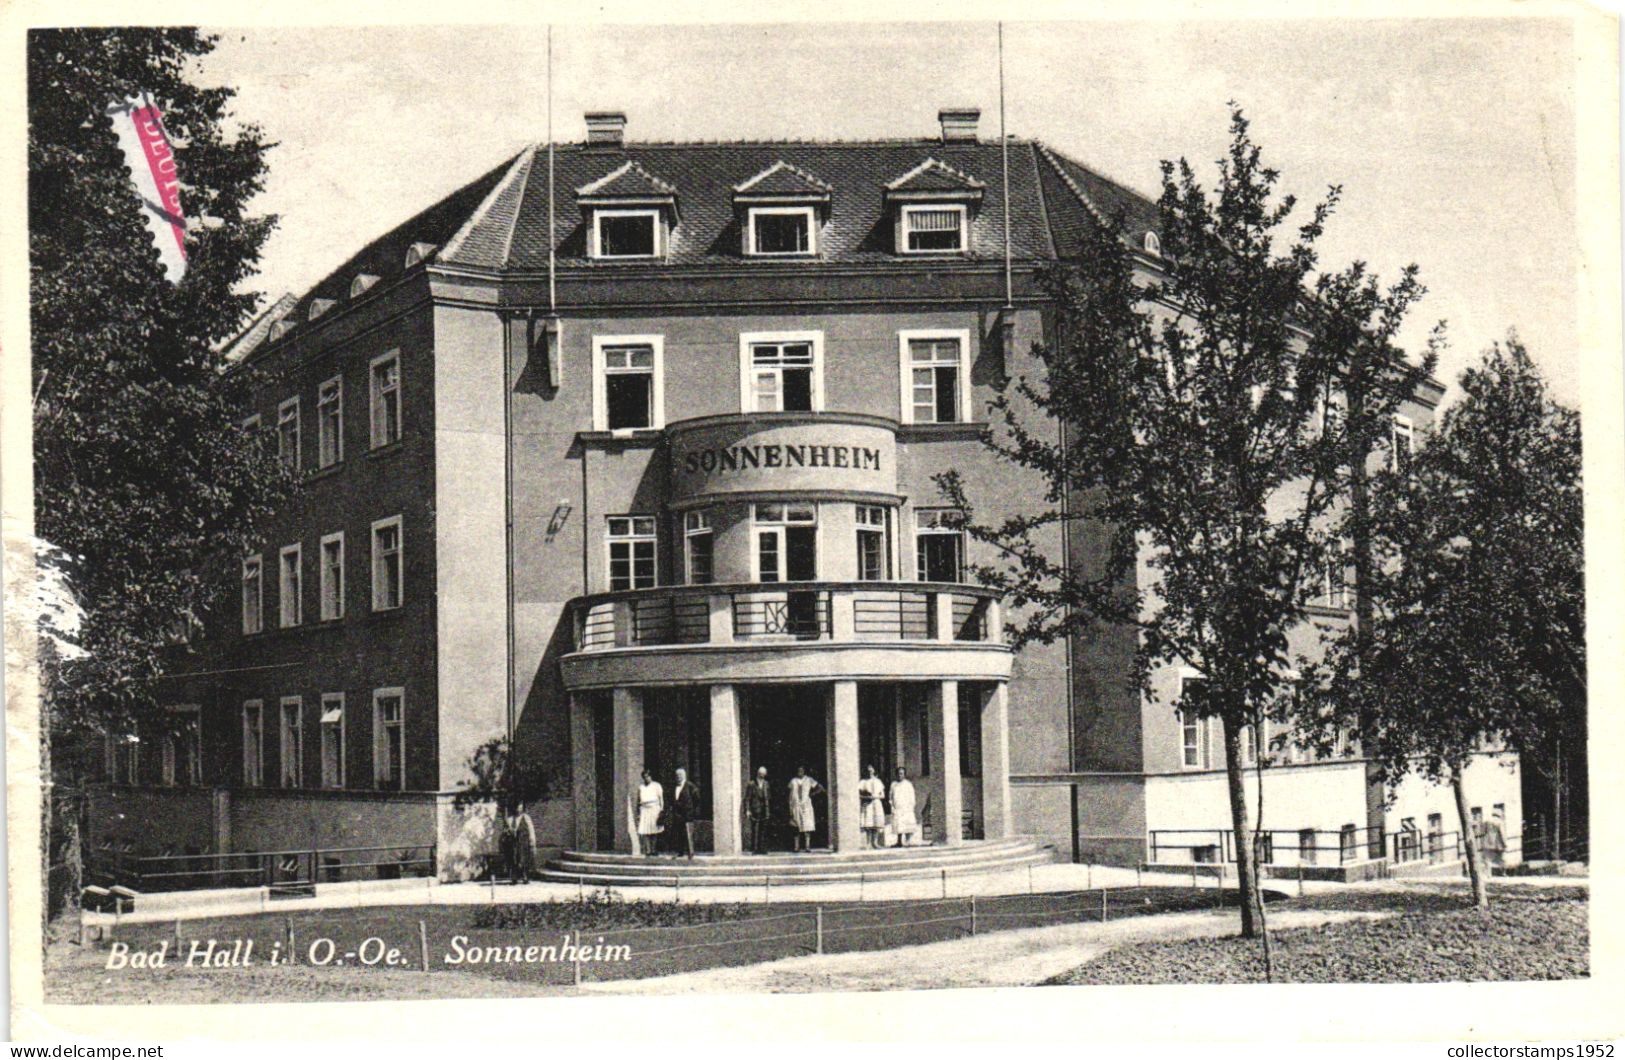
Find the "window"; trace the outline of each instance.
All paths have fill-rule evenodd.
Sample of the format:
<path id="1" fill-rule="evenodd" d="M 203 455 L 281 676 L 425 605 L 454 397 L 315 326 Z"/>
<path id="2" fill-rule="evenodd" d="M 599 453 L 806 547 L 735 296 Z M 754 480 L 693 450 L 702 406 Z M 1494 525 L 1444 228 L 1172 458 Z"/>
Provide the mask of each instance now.
<path id="1" fill-rule="evenodd" d="M 282 697 L 280 704 L 280 734 L 281 788 L 298 788 L 303 786 L 303 751 L 302 698 L 296 697 Z"/>
<path id="2" fill-rule="evenodd" d="M 656 567 L 657 530 L 655 516 L 609 516 L 607 546 L 609 587 L 611 591 L 650 588 L 657 584 Z"/>
<path id="3" fill-rule="evenodd" d="M 343 459 L 342 425 L 342 377 L 335 377 L 319 385 L 318 391 L 318 430 L 319 466 L 323 468 L 330 467 Z"/>
<path id="4" fill-rule="evenodd" d="M 766 583 L 811 581 L 817 579 L 817 508 L 812 503 L 762 503 L 753 505 L 753 527 L 755 543 L 756 581 Z"/>
<path id="5" fill-rule="evenodd" d="M 292 470 L 298 470 L 301 464 L 300 408 L 299 399 L 295 397 L 281 403 L 278 408 L 278 454 L 283 466 Z"/>
<path id="6" fill-rule="evenodd" d="M 711 584 L 714 579 L 713 550 L 713 536 L 707 513 L 699 511 L 684 512 L 685 566 L 688 584 Z"/>
<path id="7" fill-rule="evenodd" d="M 320 616 L 323 621 L 335 620 L 344 617 L 344 536 L 341 531 L 323 536 L 320 541 L 319 574 Z"/>
<path id="8" fill-rule="evenodd" d="M 399 441 L 402 431 L 401 376 L 399 351 L 392 351 L 370 362 L 369 378 L 371 434 L 371 447 L 375 449 Z"/>
<path id="9" fill-rule="evenodd" d="M 742 410 L 747 412 L 816 411 L 823 409 L 822 374 L 822 332 L 800 332 L 796 333 L 748 333 L 741 336 L 741 374 Z"/>
<path id="10" fill-rule="evenodd" d="M 809 206 L 791 207 L 752 207 L 748 213 L 749 241 L 746 253 L 756 256 L 779 256 L 810 255 L 816 252 L 816 238 L 815 209 Z"/>
<path id="11" fill-rule="evenodd" d="M 162 749 L 162 783 L 167 786 L 196 786 L 202 784 L 200 707 L 195 704 L 169 707 L 170 729 L 165 734 Z"/>
<path id="12" fill-rule="evenodd" d="M 302 623 L 302 545 L 294 544 L 283 548 L 280 553 L 279 570 L 279 593 L 280 625 L 284 628 L 296 626 Z"/>
<path id="13" fill-rule="evenodd" d="M 130 733 L 110 733 L 105 736 L 105 760 L 104 764 L 109 782 L 117 784 L 137 785 L 140 781 L 139 756 L 139 737 Z"/>
<path id="14" fill-rule="evenodd" d="M 372 523 L 372 603 L 374 612 L 400 607 L 403 602 L 403 539 L 400 515 Z"/>
<path id="15" fill-rule="evenodd" d="M 1156 233 L 1151 231 L 1147 231 L 1144 236 L 1143 243 L 1143 247 L 1146 252 L 1155 256 L 1161 256 L 1161 247 L 1160 240 Z"/>
<path id="16" fill-rule="evenodd" d="M 962 514 L 953 509 L 922 509 L 915 509 L 916 575 L 919 581 L 952 583 L 961 581 L 963 572 L 963 532 L 956 523 Z"/>
<path id="17" fill-rule="evenodd" d="M 857 570 L 859 580 L 870 581 L 887 580 L 890 576 L 890 550 L 887 545 L 888 510 L 882 506 L 866 505 L 857 505 L 855 513 L 856 522 Z"/>
<path id="18" fill-rule="evenodd" d="M 1414 429 L 1411 421 L 1407 417 L 1395 416 L 1392 423 L 1391 438 L 1390 470 L 1402 472 L 1408 469 L 1414 449 Z"/>
<path id="19" fill-rule="evenodd" d="M 594 374 L 594 427 L 599 430 L 620 431 L 663 428 L 663 337 L 656 335 L 595 336 L 593 342 Z"/>
<path id="20" fill-rule="evenodd" d="M 1180 694 L 1181 706 L 1178 713 L 1181 728 L 1182 764 L 1187 769 L 1202 769 L 1208 767 L 1208 720 L 1201 716 L 1201 705 L 1205 690 L 1205 678 L 1185 676 L 1180 679 Z"/>
<path id="21" fill-rule="evenodd" d="M 955 423 L 968 421 L 970 417 L 968 386 L 969 372 L 969 331 L 936 332 L 904 331 L 900 333 L 902 419 L 906 423 Z"/>
<path id="22" fill-rule="evenodd" d="M 594 210 L 594 258 L 646 258 L 658 256 L 661 252 L 662 225 L 659 210 Z"/>
<path id="23" fill-rule="evenodd" d="M 259 700 L 247 700 L 243 707 L 243 785 L 257 788 L 263 784 L 264 734 L 263 703 Z"/>
<path id="24" fill-rule="evenodd" d="M 1322 573 L 1321 596 L 1325 606 L 1340 609 L 1348 609 L 1352 603 L 1352 595 L 1347 579 L 1346 560 L 1343 554 L 1339 553 L 1328 558 L 1323 564 Z"/>
<path id="25" fill-rule="evenodd" d="M 379 277 L 371 274 L 358 274 L 352 282 L 349 292 L 349 297 L 353 299 L 358 297 L 379 281 Z"/>
<path id="26" fill-rule="evenodd" d="M 263 626 L 263 581 L 262 560 L 259 554 L 244 558 L 242 568 L 242 626 L 244 635 L 260 633 Z"/>
<path id="27" fill-rule="evenodd" d="M 320 719 L 321 782 L 324 788 L 342 788 L 345 784 L 345 698 L 343 693 L 328 693 L 321 696 L 322 713 Z"/>
<path id="28" fill-rule="evenodd" d="M 404 765 L 404 729 L 403 690 L 399 688 L 377 689 L 373 696 L 374 738 L 374 768 L 375 786 L 380 789 L 405 790 Z"/>
<path id="29" fill-rule="evenodd" d="M 1243 727 L 1241 745 L 1241 762 L 1243 766 L 1249 767 L 1255 766 L 1257 761 L 1258 735 L 1254 725 L 1249 724 Z"/>
<path id="30" fill-rule="evenodd" d="M 905 253 L 962 253 L 967 248 L 967 211 L 964 205 L 906 205 L 901 207 L 904 244 L 900 249 Z"/>

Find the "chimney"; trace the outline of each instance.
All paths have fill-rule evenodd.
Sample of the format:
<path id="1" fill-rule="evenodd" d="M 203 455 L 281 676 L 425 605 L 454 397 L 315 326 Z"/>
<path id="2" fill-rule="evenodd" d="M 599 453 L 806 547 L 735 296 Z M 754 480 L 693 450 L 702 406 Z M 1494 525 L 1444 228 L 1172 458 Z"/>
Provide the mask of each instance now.
<path id="1" fill-rule="evenodd" d="M 623 144 L 626 116 L 624 112 L 617 111 L 587 112 L 585 118 L 588 133 L 587 142 L 589 146 L 606 147 L 619 147 Z"/>
<path id="2" fill-rule="evenodd" d="M 941 127 L 941 138 L 944 143 L 965 142 L 974 142 L 977 138 L 977 130 L 980 113 L 980 108 L 946 108 L 939 110 L 939 120 Z"/>

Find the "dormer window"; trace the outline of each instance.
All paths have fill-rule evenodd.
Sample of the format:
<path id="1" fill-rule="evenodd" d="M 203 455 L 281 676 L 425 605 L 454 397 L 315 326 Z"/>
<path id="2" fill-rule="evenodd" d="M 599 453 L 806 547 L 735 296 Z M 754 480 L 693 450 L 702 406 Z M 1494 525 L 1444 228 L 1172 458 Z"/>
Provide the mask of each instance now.
<path id="1" fill-rule="evenodd" d="M 616 210 L 610 209 L 594 210 L 594 223 L 592 257 L 606 259 L 649 258 L 661 256 L 663 250 L 663 227 L 660 211 L 652 209 Z"/>
<path id="2" fill-rule="evenodd" d="M 407 249 L 404 261 L 404 268 L 409 269 L 425 261 L 432 255 L 436 248 L 434 244 L 423 242 L 415 242 Z"/>
<path id="3" fill-rule="evenodd" d="M 1156 233 L 1151 231 L 1147 231 L 1144 236 L 1143 245 L 1145 252 L 1154 256 L 1161 257 L 1161 247 L 1160 240 Z"/>
<path id="4" fill-rule="evenodd" d="M 816 254 L 816 230 L 815 209 L 811 206 L 788 206 L 784 207 L 752 207 L 748 209 L 749 242 L 747 253 L 754 256 L 803 256 Z"/>
<path id="5" fill-rule="evenodd" d="M 269 337 L 269 341 L 276 341 L 286 334 L 295 326 L 291 321 L 281 320 L 273 324 L 270 330 Z"/>
<path id="6" fill-rule="evenodd" d="M 379 276 L 368 274 L 358 274 L 353 281 L 349 293 L 351 299 L 357 298 L 378 281 Z"/>
<path id="7" fill-rule="evenodd" d="M 317 298 L 312 301 L 309 307 L 308 320 L 315 320 L 330 309 L 335 303 L 333 299 Z"/>
<path id="8" fill-rule="evenodd" d="M 902 205 L 903 252 L 913 254 L 942 253 L 961 253 L 967 248 L 967 208 L 959 204 Z"/>
<path id="9" fill-rule="evenodd" d="M 588 225 L 590 258 L 607 260 L 633 260 L 665 257 L 671 234 L 679 222 L 675 188 L 647 171 L 635 161 L 627 161 L 602 177 L 577 189 L 577 199 Z"/>

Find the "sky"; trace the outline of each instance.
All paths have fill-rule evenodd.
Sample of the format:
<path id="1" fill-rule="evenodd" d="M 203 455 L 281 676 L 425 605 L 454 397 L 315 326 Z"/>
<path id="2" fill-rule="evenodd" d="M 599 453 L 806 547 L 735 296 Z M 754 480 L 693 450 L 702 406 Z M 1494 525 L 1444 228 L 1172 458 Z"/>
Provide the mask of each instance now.
<path id="1" fill-rule="evenodd" d="M 1564 401 L 1578 401 L 1576 294 L 1578 259 L 1571 28 L 1563 20 L 1477 19 L 1007 22 L 1004 32 L 1007 130 L 1042 140 L 1131 188 L 1155 195 L 1161 160 L 1186 157 L 1209 185 L 1227 140 L 1227 100 L 1240 104 L 1252 121 L 1252 135 L 1304 210 L 1332 184 L 1342 185 L 1343 198 L 1322 242 L 1325 266 L 1363 259 L 1386 278 L 1415 262 L 1429 290 L 1403 338 L 1417 350 L 1434 322 L 1447 320 L 1451 344 L 1436 375 L 1449 384 L 1487 346 L 1515 327 Z M 255 284 L 270 295 L 302 292 L 374 237 L 531 143 L 547 140 L 547 29 L 541 25 L 218 30 L 221 43 L 198 72 L 202 80 L 236 87 L 235 115 L 261 125 L 276 145 L 258 211 L 280 215 Z M 623 109 L 630 140 L 934 137 L 941 106 L 980 106 L 985 136 L 996 137 L 999 103 L 996 27 L 984 22 L 872 23 L 562 25 L 553 34 L 553 137 L 581 140 L 588 109 Z"/>

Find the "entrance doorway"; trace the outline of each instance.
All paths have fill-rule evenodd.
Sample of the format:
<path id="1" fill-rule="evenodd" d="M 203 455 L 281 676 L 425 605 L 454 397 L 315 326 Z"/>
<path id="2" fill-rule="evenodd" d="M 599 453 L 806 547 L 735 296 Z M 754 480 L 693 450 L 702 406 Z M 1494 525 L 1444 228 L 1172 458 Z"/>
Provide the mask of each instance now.
<path id="1" fill-rule="evenodd" d="M 770 793 L 769 849 L 788 850 L 793 847 L 789 812 L 788 784 L 799 765 L 827 789 L 829 784 L 827 744 L 827 686 L 819 685 L 742 688 L 748 718 L 746 776 L 753 779 L 759 767 L 767 767 Z M 816 826 L 811 843 L 816 848 L 829 846 L 829 801 L 826 793 L 813 796 Z"/>

